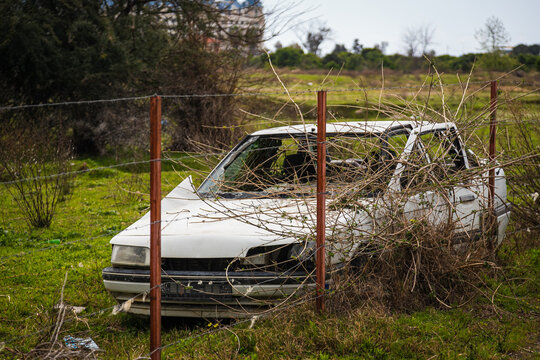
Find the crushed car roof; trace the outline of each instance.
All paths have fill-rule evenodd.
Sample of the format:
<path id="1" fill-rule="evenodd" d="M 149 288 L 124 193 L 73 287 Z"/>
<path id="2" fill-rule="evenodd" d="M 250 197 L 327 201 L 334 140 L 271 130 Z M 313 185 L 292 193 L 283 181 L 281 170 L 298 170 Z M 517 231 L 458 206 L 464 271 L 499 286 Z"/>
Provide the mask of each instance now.
<path id="1" fill-rule="evenodd" d="M 327 123 L 326 128 L 326 133 L 381 133 L 393 129 L 397 129 L 406 127 L 413 128 L 418 126 L 419 122 L 410 120 L 404 121 L 361 121 L 341 122 Z M 316 124 L 299 124 L 301 125 L 285 126 L 272 128 L 256 131 L 252 135 L 257 136 L 264 135 L 295 134 L 314 133 L 318 130 Z M 429 123 L 424 122 L 423 125 L 427 125 Z"/>

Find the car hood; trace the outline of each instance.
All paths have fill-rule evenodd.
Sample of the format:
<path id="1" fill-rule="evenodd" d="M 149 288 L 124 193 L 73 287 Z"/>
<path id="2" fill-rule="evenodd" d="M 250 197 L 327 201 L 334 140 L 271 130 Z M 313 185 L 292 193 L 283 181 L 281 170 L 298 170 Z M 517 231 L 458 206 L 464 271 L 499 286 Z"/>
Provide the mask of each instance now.
<path id="1" fill-rule="evenodd" d="M 251 247 L 269 245 L 280 245 L 294 242 L 299 233 L 309 234 L 315 221 L 307 216 L 300 221 L 296 218 L 287 215 L 293 213 L 309 213 L 308 208 L 314 205 L 314 200 L 301 201 L 288 199 L 202 199 L 196 194 L 190 177 L 188 177 L 161 201 L 161 222 L 162 256 L 167 257 L 196 258 L 231 257 L 244 256 Z M 113 238 L 110 243 L 116 245 L 125 245 L 149 247 L 150 215 L 148 211 L 144 216 Z"/>
<path id="2" fill-rule="evenodd" d="M 315 211 L 316 199 L 275 199 L 271 198 L 251 199 L 205 199 L 198 196 L 194 188 L 190 177 L 188 177 L 161 201 L 161 241 L 162 257 L 187 258 L 226 258 L 245 257 L 250 247 L 288 244 L 307 237 L 314 239 L 316 225 Z M 149 247 L 150 212 L 114 237 L 110 240 L 110 244 Z M 332 217 L 329 213 L 326 218 L 331 221 Z"/>

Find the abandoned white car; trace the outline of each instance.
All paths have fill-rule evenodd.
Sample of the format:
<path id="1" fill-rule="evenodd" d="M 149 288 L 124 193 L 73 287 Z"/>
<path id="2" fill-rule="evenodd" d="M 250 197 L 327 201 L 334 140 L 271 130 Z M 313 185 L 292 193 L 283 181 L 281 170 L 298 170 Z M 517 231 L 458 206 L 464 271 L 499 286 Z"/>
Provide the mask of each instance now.
<path id="1" fill-rule="evenodd" d="M 316 126 L 307 124 L 261 130 L 247 136 L 219 163 L 196 190 L 188 177 L 162 200 L 162 315 L 189 317 L 237 317 L 249 315 L 267 306 L 314 286 L 316 181 Z M 473 240 L 483 231 L 488 207 L 488 174 L 471 152 L 465 149 L 454 123 L 418 123 L 414 121 L 331 122 L 327 126 L 326 180 L 327 184 L 327 267 L 336 268 L 361 255 L 366 246 L 393 216 L 400 216 L 407 220 L 421 220 L 433 225 L 452 223 L 456 241 Z M 113 238 L 111 265 L 102 271 L 105 288 L 120 302 L 149 290 L 149 213 L 139 220 Z M 494 233 L 497 242 L 502 241 L 510 213 L 507 203 L 505 175 L 502 169 L 496 169 L 494 205 L 497 222 Z M 140 295 L 127 311 L 140 314 L 149 314 L 149 296 Z"/>

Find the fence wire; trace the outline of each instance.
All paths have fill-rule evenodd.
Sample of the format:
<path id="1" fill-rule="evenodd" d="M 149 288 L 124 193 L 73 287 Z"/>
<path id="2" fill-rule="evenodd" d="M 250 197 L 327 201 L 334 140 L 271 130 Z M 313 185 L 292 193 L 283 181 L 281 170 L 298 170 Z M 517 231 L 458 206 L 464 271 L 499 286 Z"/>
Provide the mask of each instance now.
<path id="1" fill-rule="evenodd" d="M 306 90 L 288 91 L 259 91 L 251 92 L 229 93 L 193 94 L 158 94 L 133 97 L 125 97 L 109 99 L 84 100 L 74 101 L 66 101 L 37 104 L 7 105 L 0 106 L 0 111 L 22 110 L 26 109 L 51 107 L 112 103 L 142 100 L 146 100 L 156 96 L 173 99 L 192 98 L 232 97 L 271 96 L 273 96 L 313 94 L 320 90 L 324 90 L 329 93 L 352 92 L 380 91 L 391 90 L 401 90 L 403 89 L 416 90 L 427 88 L 450 87 L 463 87 L 469 85 L 487 85 L 493 81 L 499 81 L 501 85 L 508 86 L 538 86 L 538 84 L 515 81 L 485 80 L 481 81 L 476 81 L 452 83 L 431 83 L 418 86 L 399 86 L 365 87 L 356 87 L 344 89 L 333 89 L 315 88 Z"/>
<path id="2" fill-rule="evenodd" d="M 192 154 L 176 158 L 168 157 L 164 157 L 160 159 L 134 161 L 86 169 L 59 173 L 43 176 L 32 177 L 14 180 L 0 182 L 0 185 L 10 185 L 25 182 L 46 180 L 61 177 L 67 177 L 105 170 L 143 164 L 148 164 L 154 162 L 165 162 L 167 161 L 172 162 L 181 161 L 182 159 L 202 157 L 213 156 L 224 156 L 224 152 L 220 153 L 216 153 Z M 530 123 L 534 123 L 540 121 L 540 119 L 534 119 L 514 120 L 510 119 L 502 120 L 499 119 L 495 121 L 498 124 L 514 124 L 523 122 Z M 288 125 L 277 123 L 283 126 L 287 126 L 309 124 L 315 124 L 315 121 L 305 121 L 303 122 L 296 122 Z M 264 122 L 264 124 L 276 124 L 276 122 Z M 231 126 L 231 128 L 240 127 L 243 125 Z M 489 125 L 489 120 L 485 120 L 484 123 Z M 398 119 L 395 123 L 399 123 Z M 357 121 L 362 122 L 362 119 Z"/>
<path id="3" fill-rule="evenodd" d="M 224 153 L 197 153 L 175 158 L 171 157 L 164 157 L 160 159 L 152 159 L 146 160 L 134 161 L 91 168 L 73 171 L 59 173 L 43 176 L 32 177 L 8 181 L 0 182 L 0 185 L 8 185 L 32 181 L 38 181 L 52 179 L 60 177 L 69 177 L 74 175 L 78 175 L 100 171 L 110 169 L 126 167 L 136 165 L 153 163 L 154 162 L 164 162 L 168 161 L 171 162 L 180 161 L 183 159 L 222 155 Z"/>

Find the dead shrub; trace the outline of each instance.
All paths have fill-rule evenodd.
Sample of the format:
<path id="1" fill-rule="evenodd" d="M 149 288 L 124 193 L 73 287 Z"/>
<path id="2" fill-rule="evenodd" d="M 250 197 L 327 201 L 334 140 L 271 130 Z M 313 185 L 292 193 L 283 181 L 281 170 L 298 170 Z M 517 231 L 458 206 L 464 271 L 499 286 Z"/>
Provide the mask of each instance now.
<path id="1" fill-rule="evenodd" d="M 0 166 L 4 179 L 10 182 L 6 186 L 29 225 L 38 228 L 49 227 L 53 219 L 58 202 L 71 191 L 70 176 L 58 175 L 68 171 L 69 160 L 72 156 L 72 148 L 61 127 L 50 127 L 47 120 L 27 121 L 21 119 L 17 121 L 5 123 L 0 131 Z"/>
<path id="2" fill-rule="evenodd" d="M 497 271 L 496 264 L 485 260 L 489 254 L 482 239 L 472 242 L 456 242 L 453 226 L 440 226 L 436 227 L 421 221 L 410 224 L 402 224 L 404 230 L 399 237 L 386 237 L 383 241 L 384 247 L 363 260 L 360 267 L 353 264 L 343 273 L 336 277 L 336 294 L 331 296 L 332 308 L 339 311 L 367 305 L 371 308 L 388 310 L 409 311 L 419 310 L 428 306 L 443 308 L 459 307 L 467 303 L 480 293 L 476 289 L 481 286 L 483 276 Z"/>
<path id="3" fill-rule="evenodd" d="M 66 272 L 61 290 L 59 302 L 53 308 L 51 313 L 44 312 L 43 319 L 50 325 L 44 328 L 39 335 L 40 341 L 34 348 L 25 354 L 17 351 L 24 359 L 44 359 L 49 360 L 66 359 L 98 359 L 97 355 L 103 351 L 100 349 L 94 349 L 91 338 L 86 337 L 86 331 L 82 332 L 77 332 L 77 336 L 85 336 L 82 338 L 69 335 L 62 337 L 64 324 L 75 319 L 80 321 L 74 307 L 64 303 L 64 292 L 68 277 L 68 273 Z"/>

